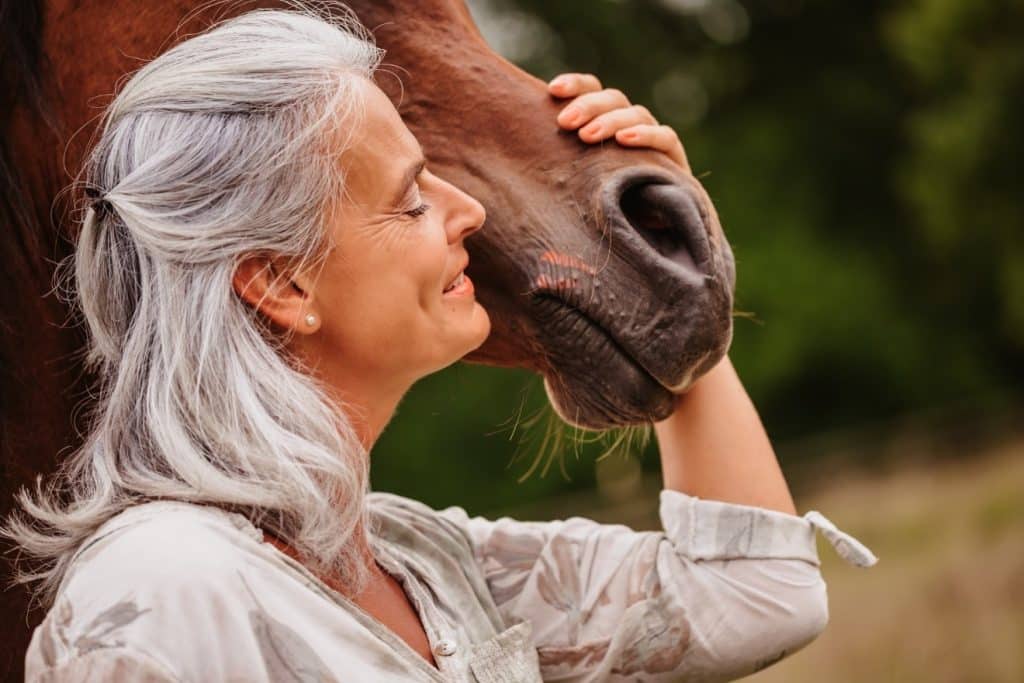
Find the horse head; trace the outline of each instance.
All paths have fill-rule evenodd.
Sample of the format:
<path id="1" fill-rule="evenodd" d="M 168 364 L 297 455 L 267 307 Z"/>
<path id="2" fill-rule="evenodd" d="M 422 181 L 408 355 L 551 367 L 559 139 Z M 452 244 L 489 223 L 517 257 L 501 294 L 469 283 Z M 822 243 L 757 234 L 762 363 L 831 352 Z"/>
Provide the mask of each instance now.
<path id="1" fill-rule="evenodd" d="M 734 262 L 712 203 L 692 173 L 658 152 L 625 148 L 612 141 L 590 146 L 554 122 L 563 104 L 550 96 L 546 84 L 497 55 L 485 42 L 462 0 L 374 0 L 349 3 L 387 51 L 386 62 L 403 68 L 402 79 L 378 79 L 422 145 L 432 169 L 478 198 L 489 211 L 485 228 L 466 241 L 471 260 L 467 271 L 476 284 L 479 300 L 491 314 L 493 332 L 485 344 L 467 357 L 468 361 L 529 368 L 542 374 L 550 401 L 563 420 L 589 429 L 655 421 L 671 413 L 675 397 L 722 357 L 731 341 Z"/>

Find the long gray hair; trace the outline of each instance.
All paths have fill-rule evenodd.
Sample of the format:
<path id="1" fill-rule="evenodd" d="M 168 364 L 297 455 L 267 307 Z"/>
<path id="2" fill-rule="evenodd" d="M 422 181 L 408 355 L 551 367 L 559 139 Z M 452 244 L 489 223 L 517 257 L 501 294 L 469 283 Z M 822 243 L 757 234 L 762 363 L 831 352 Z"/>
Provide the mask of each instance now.
<path id="1" fill-rule="evenodd" d="M 169 50 L 135 72 L 106 110 L 98 138 L 83 169 L 85 187 L 103 200 L 84 210 L 74 254 L 57 270 L 89 330 L 86 364 L 100 377 L 100 391 L 83 445 L 66 460 L 55 479 L 16 496 L 24 511 L 10 516 L 2 532 L 19 544 L 30 567 L 17 575 L 21 582 L 37 582 L 37 595 L 51 604 L 77 549 L 100 525 L 130 505 L 154 499 L 177 499 L 237 510 L 294 547 L 319 570 L 331 570 L 356 591 L 367 577 L 353 540 L 367 529 L 368 456 L 339 402 L 284 350 L 288 335 L 275 329 L 233 291 L 235 265 L 247 255 L 281 256 L 295 270 L 319 267 L 329 250 L 328 207 L 344 195 L 345 177 L 338 158 L 348 147 L 364 108 L 357 81 L 372 78 L 384 54 L 344 4 L 292 2 L 289 10 L 256 10 L 219 23 Z"/>

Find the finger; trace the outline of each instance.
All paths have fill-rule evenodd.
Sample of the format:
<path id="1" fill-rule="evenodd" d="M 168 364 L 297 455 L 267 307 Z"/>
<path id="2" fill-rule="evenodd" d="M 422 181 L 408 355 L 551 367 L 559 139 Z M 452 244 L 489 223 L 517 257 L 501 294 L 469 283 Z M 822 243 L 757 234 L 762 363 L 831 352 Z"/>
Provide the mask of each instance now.
<path id="1" fill-rule="evenodd" d="M 615 135 L 617 142 L 627 147 L 648 147 L 663 152 L 683 167 L 689 169 L 689 164 L 682 144 L 674 129 L 666 125 L 641 124 L 617 131 Z"/>
<path id="2" fill-rule="evenodd" d="M 601 81 L 593 74 L 569 72 L 561 74 L 552 79 L 548 84 L 549 92 L 558 97 L 571 97 L 588 92 L 598 91 L 602 89 Z"/>
<path id="3" fill-rule="evenodd" d="M 634 105 L 609 111 L 596 117 L 578 131 L 582 140 L 586 142 L 597 142 L 611 137 L 619 130 L 641 124 L 657 124 L 656 120 L 647 108 L 642 105 Z"/>
<path id="4" fill-rule="evenodd" d="M 628 99 L 621 91 L 612 88 L 582 94 L 574 99 L 559 113 L 557 120 L 560 126 L 567 129 L 574 129 L 588 122 L 596 116 L 612 110 L 631 106 Z"/>

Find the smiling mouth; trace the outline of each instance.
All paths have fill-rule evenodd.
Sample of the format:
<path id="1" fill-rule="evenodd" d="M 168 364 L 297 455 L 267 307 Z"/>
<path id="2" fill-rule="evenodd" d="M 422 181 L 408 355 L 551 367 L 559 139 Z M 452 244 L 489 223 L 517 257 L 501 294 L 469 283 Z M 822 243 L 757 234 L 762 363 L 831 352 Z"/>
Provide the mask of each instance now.
<path id="1" fill-rule="evenodd" d="M 474 285 L 471 279 L 462 271 L 449 286 L 442 291 L 442 296 L 447 297 L 468 296 L 474 292 Z"/>
<path id="2" fill-rule="evenodd" d="M 442 291 L 442 293 L 447 293 L 458 287 L 464 283 L 465 277 L 464 272 L 460 272 L 458 276 L 445 287 Z"/>
<path id="3" fill-rule="evenodd" d="M 451 278 L 447 280 L 448 284 L 443 288 L 442 293 L 447 293 L 452 290 L 463 286 L 468 279 L 465 272 L 469 264 L 469 258 L 467 253 L 462 260 L 461 265 Z"/>

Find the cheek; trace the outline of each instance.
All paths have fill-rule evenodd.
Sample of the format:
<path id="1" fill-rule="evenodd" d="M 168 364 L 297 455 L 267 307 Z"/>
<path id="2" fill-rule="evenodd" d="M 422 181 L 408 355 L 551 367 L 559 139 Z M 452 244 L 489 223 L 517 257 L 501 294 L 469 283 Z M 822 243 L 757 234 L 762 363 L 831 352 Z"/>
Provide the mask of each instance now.
<path id="1" fill-rule="evenodd" d="M 374 240 L 367 240 L 338 254 L 324 274 L 323 282 L 330 314 L 336 318 L 335 327 L 338 334 L 352 342 L 375 343 L 392 343 L 401 336 L 416 333 L 415 320 L 426 311 L 433 315 L 442 303 L 441 292 L 446 271 L 452 267 L 448 258 L 449 249 L 443 225 L 435 219 L 427 218 L 424 223 L 395 225 L 379 232 Z"/>
<path id="2" fill-rule="evenodd" d="M 417 290 L 417 299 L 423 308 L 432 308 L 438 305 L 446 271 L 451 267 L 448 261 L 448 246 L 442 226 L 431 223 L 410 228 L 414 233 L 410 234 L 410 239 L 395 247 L 388 268 L 397 271 L 395 281 L 398 287 L 398 279 L 403 279 L 409 288 Z"/>
<path id="3" fill-rule="evenodd" d="M 345 278 L 334 282 L 328 293 L 330 312 L 335 321 L 334 327 L 341 343 L 348 345 L 393 345 L 394 341 L 415 332 L 418 319 L 422 317 L 424 311 L 436 306 L 440 297 L 438 283 L 443 276 L 443 264 L 439 266 L 421 257 L 411 260 L 408 255 L 401 259 L 395 259 L 363 263 L 360 268 L 347 271 Z"/>

